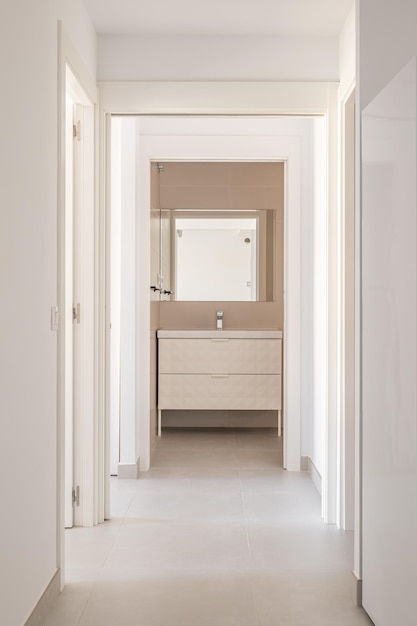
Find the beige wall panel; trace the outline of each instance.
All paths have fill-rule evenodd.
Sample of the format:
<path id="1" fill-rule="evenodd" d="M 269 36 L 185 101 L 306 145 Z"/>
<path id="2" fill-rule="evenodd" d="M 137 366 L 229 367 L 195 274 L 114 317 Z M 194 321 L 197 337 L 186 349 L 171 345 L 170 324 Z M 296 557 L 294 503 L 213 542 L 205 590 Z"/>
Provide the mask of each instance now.
<path id="1" fill-rule="evenodd" d="M 223 310 L 224 314 L 223 323 L 223 328 L 241 330 L 251 329 L 260 330 L 266 329 L 279 330 L 283 329 L 283 311 L 278 302 L 216 302 L 161 302 L 160 311 L 160 329 L 212 329 L 216 327 L 216 310 Z"/>
<path id="2" fill-rule="evenodd" d="M 283 182 L 282 175 L 283 166 L 281 163 L 265 162 L 251 162 L 249 163 L 245 162 L 237 163 L 235 162 L 228 164 L 229 174 L 229 184 L 233 186 L 263 186 L 267 187 L 280 185 L 282 187 Z"/>
<path id="3" fill-rule="evenodd" d="M 195 186 L 190 185 L 186 186 L 173 186 L 171 187 L 161 186 L 160 195 L 161 207 L 164 209 L 209 209 L 230 208 L 230 187 L 226 186 L 213 186 L 207 185 Z"/>
<path id="4" fill-rule="evenodd" d="M 263 187 L 253 186 L 239 187 L 230 187 L 229 204 L 228 208 L 248 210 L 253 209 L 273 209 L 278 210 L 278 199 L 280 191 L 279 187 Z M 279 213 L 280 217 L 282 214 L 282 207 L 281 210 Z"/>
<path id="5" fill-rule="evenodd" d="M 164 165 L 164 170 L 161 174 L 161 178 L 160 182 L 161 186 L 207 186 L 225 186 L 230 184 L 230 176 L 228 164 L 220 162 L 166 162 Z"/>

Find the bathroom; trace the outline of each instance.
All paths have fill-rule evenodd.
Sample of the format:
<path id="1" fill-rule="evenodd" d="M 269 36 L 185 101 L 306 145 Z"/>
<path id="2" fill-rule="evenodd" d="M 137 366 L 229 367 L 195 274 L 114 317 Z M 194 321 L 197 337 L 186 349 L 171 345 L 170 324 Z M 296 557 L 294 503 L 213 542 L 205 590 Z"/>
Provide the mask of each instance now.
<path id="1" fill-rule="evenodd" d="M 216 344 L 219 354 L 217 360 L 226 360 L 225 348 L 239 350 L 241 358 L 251 360 L 255 353 L 246 354 L 248 338 L 240 333 L 239 347 L 231 347 L 237 342 L 225 338 L 225 331 L 251 331 L 282 330 L 283 316 L 283 247 L 284 163 L 258 162 L 158 162 L 151 165 L 151 233 L 155 232 L 155 241 L 152 247 L 151 270 L 152 299 L 151 303 L 152 363 L 157 360 L 156 330 L 202 331 L 222 328 L 222 345 Z M 197 387 L 203 375 L 199 368 L 199 374 L 191 377 L 191 386 L 197 395 L 210 396 L 210 402 L 199 397 L 182 405 L 178 399 L 163 406 L 189 406 L 195 410 L 162 410 L 164 427 L 210 427 L 225 428 L 264 427 L 277 428 L 277 410 L 245 410 L 240 407 L 268 406 L 268 391 L 253 404 L 240 398 L 227 398 L 228 391 L 217 378 L 214 388 Z M 193 362 L 192 352 L 202 352 L 207 341 L 198 337 L 194 342 L 188 337 L 179 342 L 175 339 L 159 340 L 160 350 L 168 343 L 173 353 L 167 359 L 174 359 L 177 348 L 188 351 Z M 158 405 L 156 377 L 151 380 L 151 430 L 154 430 L 155 411 Z M 247 375 L 242 380 L 243 389 L 239 390 L 234 379 L 228 381 L 235 395 L 244 395 L 244 389 L 250 383 Z M 252 338 L 248 343 L 257 353 L 259 342 L 268 350 L 268 337 L 257 341 Z M 182 384 L 191 391 L 185 379 L 174 376 L 168 383 L 177 387 Z M 192 241 L 192 237 L 198 237 L 197 247 L 182 251 L 183 242 Z M 222 401 L 214 402 L 214 395 L 221 384 Z M 160 374 L 160 407 L 162 402 L 164 374 Z M 241 410 L 225 410 L 232 400 Z M 257 242 L 252 253 L 255 258 L 251 265 L 251 245 Z M 253 230 L 248 230 L 250 215 L 254 223 Z M 209 366 L 217 371 L 222 365 L 214 363 Z M 207 340 L 212 343 L 220 341 L 218 336 Z M 242 292 L 236 292 L 237 283 L 242 284 Z M 280 380 L 269 383 L 280 388 Z M 208 267 L 204 268 L 204 257 L 208 257 Z M 260 377 L 253 377 L 254 382 L 260 384 Z M 213 237 L 204 245 L 209 233 Z M 180 366 L 182 371 L 188 367 L 186 363 Z M 191 255 L 181 261 L 184 254 Z M 214 380 L 212 374 L 207 384 Z"/>

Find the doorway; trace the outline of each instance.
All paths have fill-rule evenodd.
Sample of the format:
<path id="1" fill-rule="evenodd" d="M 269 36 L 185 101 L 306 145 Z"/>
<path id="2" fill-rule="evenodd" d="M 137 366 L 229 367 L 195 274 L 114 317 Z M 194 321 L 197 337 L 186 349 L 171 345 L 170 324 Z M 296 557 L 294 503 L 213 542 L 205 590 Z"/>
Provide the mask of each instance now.
<path id="1" fill-rule="evenodd" d="M 300 364 L 299 358 L 300 334 L 300 264 L 310 269 L 312 265 L 305 254 L 301 257 L 301 217 L 299 213 L 301 202 L 312 212 L 313 195 L 311 191 L 312 184 L 301 187 L 300 181 L 301 173 L 306 181 L 306 172 L 302 169 L 309 166 L 312 145 L 305 145 L 301 156 L 301 145 L 304 140 L 311 141 L 313 133 L 311 126 L 323 120 L 300 119 L 212 118 L 206 116 L 204 120 L 191 117 L 111 117 L 137 128 L 129 137 L 135 137 L 134 151 L 138 176 L 131 179 L 131 192 L 136 199 L 136 244 L 132 264 L 136 269 L 136 323 L 135 330 L 137 334 L 136 411 L 137 415 L 149 415 L 151 408 L 149 403 L 151 348 L 149 334 L 150 323 L 149 300 L 150 261 L 148 257 L 149 243 L 153 232 L 149 214 L 150 200 L 149 184 L 151 165 L 159 156 L 170 159 L 203 159 L 222 160 L 234 158 L 252 160 L 258 158 L 271 161 L 280 160 L 286 162 L 287 189 L 293 209 L 289 218 L 289 228 L 285 235 L 287 244 L 291 236 L 296 238 L 298 242 L 291 246 L 290 278 L 286 278 L 289 288 L 286 292 L 286 305 L 292 313 L 293 331 L 286 342 L 287 349 L 292 345 L 287 363 L 286 390 L 285 394 L 292 417 L 287 425 L 288 443 L 286 452 L 288 469 L 299 469 L 301 452 L 304 445 L 303 456 L 309 456 L 308 441 L 301 442 L 300 433 L 300 372 L 302 371 L 305 389 L 312 394 L 311 365 L 308 355 Z M 149 469 L 151 452 L 156 440 L 149 422 L 139 421 L 132 426 L 135 430 L 132 441 L 136 438 L 137 448 L 129 458 L 124 459 L 130 472 L 136 472 L 138 460 L 140 469 Z M 303 320 L 303 345 L 312 344 L 312 331 L 310 323 Z M 304 245 L 310 229 L 304 225 Z M 176 124 L 175 134 L 169 131 L 169 124 Z M 207 127 L 202 134 L 200 125 L 204 122 Z M 294 140 L 295 128 L 298 124 L 298 137 Z M 305 283 L 312 282 L 304 276 Z M 310 181 L 314 174 L 310 171 Z"/>
<path id="2" fill-rule="evenodd" d="M 157 373 L 152 364 L 158 361 L 156 343 L 153 338 L 160 328 L 184 332 L 216 328 L 216 312 L 221 309 L 223 342 L 218 335 L 207 342 L 219 348 L 218 361 L 211 364 L 214 370 L 207 370 L 208 363 L 203 359 L 197 366 L 197 357 L 208 343 L 198 338 L 193 350 L 191 338 L 186 339 L 181 349 L 189 351 L 186 362 L 193 366 L 180 372 L 198 372 L 200 377 L 192 378 L 194 384 L 213 379 L 203 377 L 206 371 L 228 372 L 233 377 L 224 379 L 220 397 L 215 401 L 221 382 L 208 393 L 203 388 L 191 398 L 173 398 L 164 406 L 162 424 L 166 428 L 263 428 L 268 427 L 279 431 L 281 376 L 280 342 L 265 338 L 253 344 L 242 338 L 239 350 L 262 344 L 264 350 L 270 350 L 275 363 L 258 362 L 257 373 L 278 374 L 277 382 L 267 391 L 257 394 L 257 385 L 272 385 L 270 376 L 252 378 L 253 369 L 252 356 L 240 354 L 240 363 L 228 361 L 228 369 L 224 370 L 226 355 L 220 350 L 234 343 L 233 338 L 225 339 L 228 329 L 234 332 L 255 330 L 261 333 L 273 329 L 282 333 L 284 326 L 283 280 L 284 276 L 284 225 L 285 163 L 277 161 L 221 160 L 161 161 L 151 163 L 151 255 L 150 283 L 156 287 L 151 293 L 151 433 L 155 427 Z M 252 395 L 243 403 L 241 397 L 246 391 L 236 389 L 237 379 L 232 372 L 246 373 L 244 385 L 254 385 Z M 165 343 L 159 340 L 159 356 Z M 169 345 L 179 345 L 175 339 Z M 159 238 L 152 235 L 159 232 Z"/>

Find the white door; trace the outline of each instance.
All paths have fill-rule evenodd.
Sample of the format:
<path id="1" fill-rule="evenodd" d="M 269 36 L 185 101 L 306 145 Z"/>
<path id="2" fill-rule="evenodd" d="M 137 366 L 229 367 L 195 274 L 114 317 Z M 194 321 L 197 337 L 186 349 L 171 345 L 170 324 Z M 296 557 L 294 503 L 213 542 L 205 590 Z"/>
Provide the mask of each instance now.
<path id="1" fill-rule="evenodd" d="M 408 625 L 416 624 L 417 606 L 417 520 L 416 353 L 416 279 L 417 246 L 416 233 L 416 88 L 416 63 L 415 58 L 400 74 L 389 83 L 363 112 L 362 121 L 362 396 L 363 448 L 362 536 L 363 554 L 363 606 L 377 626 Z"/>
<path id="2" fill-rule="evenodd" d="M 73 512 L 73 480 L 74 466 L 73 462 L 74 440 L 73 407 L 73 284 L 73 248 L 74 166 L 74 151 L 73 128 L 74 103 L 71 96 L 67 93 L 66 106 L 66 151 L 65 160 L 66 164 L 65 179 L 65 309 L 64 313 L 65 319 L 65 527 L 70 528 L 74 525 Z"/>
<path id="3" fill-rule="evenodd" d="M 84 390 L 86 382 L 86 368 L 83 362 L 83 332 L 85 328 L 85 302 L 83 297 L 84 277 L 84 259 L 83 255 L 84 221 L 83 148 L 83 107 L 75 103 L 73 110 L 73 251 L 72 331 L 73 361 L 73 439 L 74 443 L 73 454 L 73 506 L 74 524 L 78 526 L 84 525 L 83 502 L 86 487 L 83 483 L 83 457 L 85 453 L 84 428 L 84 423 L 87 419 L 84 408 Z"/>
<path id="4" fill-rule="evenodd" d="M 82 420 L 81 394 L 83 370 L 81 360 L 81 346 L 82 336 L 80 330 L 81 307 L 80 302 L 80 286 L 82 282 L 82 269 L 80 252 L 82 237 L 82 157 L 81 128 L 83 111 L 81 106 L 74 104 L 71 96 L 67 94 L 66 113 L 66 165 L 65 256 L 66 273 L 65 288 L 65 430 L 65 527 L 69 528 L 77 523 L 77 510 L 80 506 L 80 458 L 79 433 Z"/>

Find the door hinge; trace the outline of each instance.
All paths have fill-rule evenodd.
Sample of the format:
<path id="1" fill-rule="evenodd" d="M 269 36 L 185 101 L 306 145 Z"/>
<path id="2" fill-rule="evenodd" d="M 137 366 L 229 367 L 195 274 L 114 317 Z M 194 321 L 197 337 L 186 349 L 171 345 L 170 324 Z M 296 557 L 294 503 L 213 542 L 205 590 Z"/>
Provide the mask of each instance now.
<path id="1" fill-rule="evenodd" d="M 81 122 L 79 121 L 73 123 L 73 138 L 78 140 L 79 142 L 81 139 Z"/>
<path id="2" fill-rule="evenodd" d="M 52 306 L 51 309 L 51 330 L 54 331 L 58 331 L 59 325 L 59 310 L 57 306 Z"/>
<path id="3" fill-rule="evenodd" d="M 72 314 L 72 318 L 74 323 L 80 324 L 80 304 L 78 303 L 75 305 L 73 305 Z"/>
<path id="4" fill-rule="evenodd" d="M 80 506 L 80 487 L 78 486 L 72 489 L 72 502 L 73 506 Z"/>

